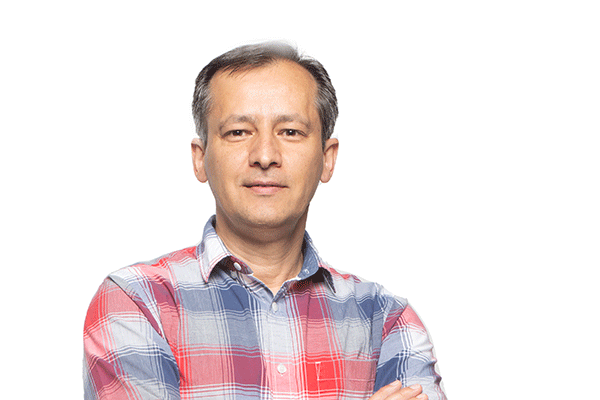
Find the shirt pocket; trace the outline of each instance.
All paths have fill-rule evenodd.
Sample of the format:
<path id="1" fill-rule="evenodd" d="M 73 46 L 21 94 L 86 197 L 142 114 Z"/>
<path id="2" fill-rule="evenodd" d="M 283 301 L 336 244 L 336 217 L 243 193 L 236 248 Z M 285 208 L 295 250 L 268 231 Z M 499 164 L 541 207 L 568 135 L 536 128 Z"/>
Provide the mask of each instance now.
<path id="1" fill-rule="evenodd" d="M 344 358 L 340 359 L 306 362 L 305 366 L 306 370 L 306 376 L 308 379 L 306 387 L 311 396 L 315 396 L 322 400 L 326 399 L 355 398 L 367 398 L 372 395 L 375 382 L 377 360 L 359 359 L 351 359 Z"/>
<path id="2" fill-rule="evenodd" d="M 346 392 L 360 394 L 366 397 L 372 396 L 373 392 L 376 374 L 377 360 L 363 359 L 344 359 L 344 388 Z"/>
<path id="3" fill-rule="evenodd" d="M 342 360 L 324 360 L 322 361 L 308 362 L 306 365 L 309 391 L 317 394 L 321 397 L 328 395 L 335 395 L 339 394 L 342 387 L 343 368 L 344 364 Z"/>

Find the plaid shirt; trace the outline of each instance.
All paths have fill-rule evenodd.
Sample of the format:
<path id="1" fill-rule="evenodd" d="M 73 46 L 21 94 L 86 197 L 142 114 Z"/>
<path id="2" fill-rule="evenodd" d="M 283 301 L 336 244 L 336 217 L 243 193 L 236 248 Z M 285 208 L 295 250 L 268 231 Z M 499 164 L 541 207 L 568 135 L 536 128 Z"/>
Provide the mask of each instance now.
<path id="1" fill-rule="evenodd" d="M 198 246 L 180 250 L 146 263 L 135 264 L 109 275 L 100 287 L 90 305 L 84 326 L 84 379 L 85 399 L 367 399 L 379 388 L 397 379 L 408 385 L 420 383 L 431 400 L 446 398 L 439 385 L 440 378 L 434 370 L 435 360 L 428 334 L 417 315 L 404 299 L 395 297 L 378 285 L 335 270 L 320 259 L 309 236 L 305 234 L 303 269 L 297 277 L 286 282 L 274 296 L 266 286 L 254 277 L 249 267 L 230 253 L 215 233 L 212 218 L 206 225 L 202 241 Z"/>

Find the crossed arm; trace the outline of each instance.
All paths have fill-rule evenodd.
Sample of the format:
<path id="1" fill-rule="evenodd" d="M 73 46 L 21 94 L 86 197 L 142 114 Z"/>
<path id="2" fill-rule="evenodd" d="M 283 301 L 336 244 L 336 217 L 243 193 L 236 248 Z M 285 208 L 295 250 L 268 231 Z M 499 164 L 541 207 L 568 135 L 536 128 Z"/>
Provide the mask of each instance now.
<path id="1" fill-rule="evenodd" d="M 417 384 L 407 387 L 403 387 L 400 381 L 397 380 L 383 387 L 374 394 L 369 400 L 428 400 L 428 396 L 422 392 L 422 386 Z"/>

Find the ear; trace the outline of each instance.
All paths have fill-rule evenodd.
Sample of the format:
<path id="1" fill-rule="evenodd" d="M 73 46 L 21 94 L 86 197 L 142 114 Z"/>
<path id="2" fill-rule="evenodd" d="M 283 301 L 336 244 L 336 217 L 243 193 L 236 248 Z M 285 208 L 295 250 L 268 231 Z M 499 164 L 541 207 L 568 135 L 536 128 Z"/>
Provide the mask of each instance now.
<path id="1" fill-rule="evenodd" d="M 321 176 L 321 182 L 326 183 L 330 180 L 333 174 L 337 157 L 339 145 L 338 139 L 331 138 L 326 141 L 324 149 L 323 160 L 323 170 Z"/>
<path id="2" fill-rule="evenodd" d="M 192 157 L 193 165 L 194 169 L 194 173 L 198 180 L 203 183 L 207 182 L 207 177 L 204 165 L 205 151 L 205 147 L 200 139 L 201 138 L 194 138 L 191 143 Z"/>

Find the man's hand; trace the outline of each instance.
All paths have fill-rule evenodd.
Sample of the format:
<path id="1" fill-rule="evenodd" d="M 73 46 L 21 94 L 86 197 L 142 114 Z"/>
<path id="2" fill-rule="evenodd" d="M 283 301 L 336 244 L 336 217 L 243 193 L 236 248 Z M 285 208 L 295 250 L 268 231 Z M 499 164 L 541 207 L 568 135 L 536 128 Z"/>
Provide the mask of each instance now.
<path id="1" fill-rule="evenodd" d="M 397 380 L 383 387 L 374 394 L 369 400 L 427 400 L 428 396 L 422 392 L 422 387 L 419 385 L 413 385 L 409 387 L 402 387 L 402 383 Z"/>

